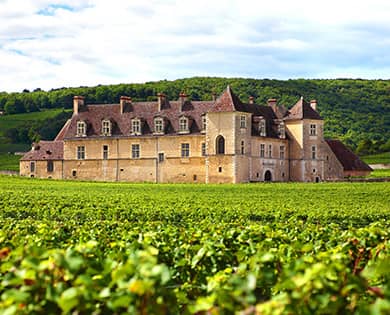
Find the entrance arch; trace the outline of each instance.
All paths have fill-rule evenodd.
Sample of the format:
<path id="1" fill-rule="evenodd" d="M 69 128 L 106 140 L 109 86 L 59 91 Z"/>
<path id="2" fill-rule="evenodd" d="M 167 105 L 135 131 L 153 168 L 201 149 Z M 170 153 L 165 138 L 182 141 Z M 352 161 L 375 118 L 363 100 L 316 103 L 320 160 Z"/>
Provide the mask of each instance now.
<path id="1" fill-rule="evenodd" d="M 272 175 L 271 171 L 267 170 L 264 175 L 264 181 L 267 182 L 271 182 L 272 180 Z"/>

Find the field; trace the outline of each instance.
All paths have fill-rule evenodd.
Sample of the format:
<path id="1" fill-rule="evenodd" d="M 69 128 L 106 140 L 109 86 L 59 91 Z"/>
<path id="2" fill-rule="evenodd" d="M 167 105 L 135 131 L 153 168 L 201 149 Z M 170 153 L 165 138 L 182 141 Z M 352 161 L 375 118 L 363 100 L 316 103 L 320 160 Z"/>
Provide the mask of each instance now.
<path id="1" fill-rule="evenodd" d="M 361 157 L 362 160 L 368 164 L 390 164 L 390 152 L 383 152 L 385 153 L 380 153 Z"/>
<path id="2" fill-rule="evenodd" d="M 174 314 L 390 314 L 390 251 L 389 247 L 390 225 L 390 185 L 386 183 L 358 183 L 210 185 L 172 185 L 72 182 L 41 180 L 1 176 L 0 181 L 0 313 L 5 314 Z"/>

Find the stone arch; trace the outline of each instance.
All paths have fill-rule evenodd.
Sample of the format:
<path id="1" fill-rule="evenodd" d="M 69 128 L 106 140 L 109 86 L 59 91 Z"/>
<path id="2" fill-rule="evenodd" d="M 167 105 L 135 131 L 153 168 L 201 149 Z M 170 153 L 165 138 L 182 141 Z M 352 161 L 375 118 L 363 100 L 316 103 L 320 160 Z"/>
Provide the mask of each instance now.
<path id="1" fill-rule="evenodd" d="M 216 139 L 216 154 L 225 154 L 225 140 L 223 136 L 221 135 L 219 135 Z"/>
<path id="2" fill-rule="evenodd" d="M 272 180 L 272 174 L 270 170 L 266 170 L 266 172 L 264 174 L 264 181 L 267 182 L 271 182 Z"/>

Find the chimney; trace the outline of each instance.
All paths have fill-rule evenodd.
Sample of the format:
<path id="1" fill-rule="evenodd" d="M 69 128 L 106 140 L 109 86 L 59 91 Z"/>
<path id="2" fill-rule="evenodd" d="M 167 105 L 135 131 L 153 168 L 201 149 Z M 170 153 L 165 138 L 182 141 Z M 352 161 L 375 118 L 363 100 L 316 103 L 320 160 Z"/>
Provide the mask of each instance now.
<path id="1" fill-rule="evenodd" d="M 74 96 L 73 99 L 73 115 L 77 115 L 82 107 L 84 106 L 84 97 L 82 96 Z"/>
<path id="2" fill-rule="evenodd" d="M 268 106 L 275 107 L 277 104 L 277 99 L 273 98 L 272 99 L 268 99 L 267 104 L 268 102 Z"/>
<path id="3" fill-rule="evenodd" d="M 163 108 L 165 104 L 165 98 L 166 98 L 165 94 L 161 93 L 159 93 L 157 94 L 158 100 L 158 111 L 160 112 Z"/>
<path id="4" fill-rule="evenodd" d="M 249 104 L 254 104 L 254 98 L 255 97 L 251 96 L 249 98 Z"/>
<path id="5" fill-rule="evenodd" d="M 188 98 L 186 94 L 182 92 L 182 93 L 179 94 L 179 98 L 181 106 L 181 111 L 183 111 L 183 106 L 184 108 L 185 103 L 188 99 Z"/>
<path id="6" fill-rule="evenodd" d="M 120 113 L 123 114 L 126 110 L 126 108 L 127 110 L 130 104 L 131 106 L 132 101 L 131 97 L 125 96 L 121 96 L 120 99 Z"/>
<path id="7" fill-rule="evenodd" d="M 313 110 L 317 111 L 317 101 L 315 100 L 311 100 L 310 102 L 310 106 L 311 106 Z"/>
<path id="8" fill-rule="evenodd" d="M 39 144 L 35 142 L 33 142 L 32 145 L 32 150 L 34 151 L 38 151 L 40 148 Z"/>

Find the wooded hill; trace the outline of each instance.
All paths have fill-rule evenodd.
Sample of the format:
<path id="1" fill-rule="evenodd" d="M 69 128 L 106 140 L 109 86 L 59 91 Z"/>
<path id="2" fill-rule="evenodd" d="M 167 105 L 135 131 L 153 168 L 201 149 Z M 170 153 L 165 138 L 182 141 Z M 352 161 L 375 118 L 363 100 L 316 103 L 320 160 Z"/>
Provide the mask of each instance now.
<path id="1" fill-rule="evenodd" d="M 87 103 L 118 103 L 120 96 L 124 95 L 132 97 L 134 101 L 155 100 L 157 92 L 163 92 L 171 99 L 177 99 L 180 92 L 186 92 L 192 100 L 206 100 L 211 99 L 214 92 L 218 96 L 229 84 L 242 101 L 246 102 L 250 96 L 254 96 L 257 104 L 265 104 L 268 98 L 277 98 L 279 103 L 289 108 L 295 104 L 302 95 L 307 100 L 316 99 L 321 116 L 325 119 L 325 136 L 329 138 L 338 138 L 360 154 L 390 151 L 390 80 L 333 79 L 325 80 L 314 79 L 310 80 L 304 79 L 282 80 L 232 78 L 195 77 L 170 81 L 166 80 L 141 84 L 100 85 L 95 87 L 62 88 L 45 91 L 38 89 L 31 92 L 25 89 L 22 93 L 0 93 L 0 109 L 7 114 L 12 114 L 37 111 L 49 108 L 71 108 L 73 95 L 81 95 L 85 97 Z"/>

